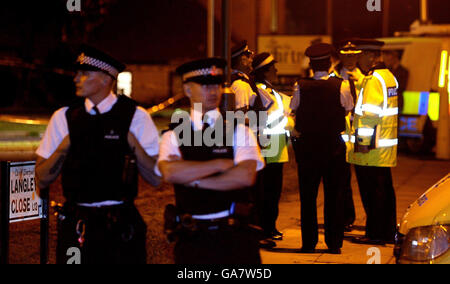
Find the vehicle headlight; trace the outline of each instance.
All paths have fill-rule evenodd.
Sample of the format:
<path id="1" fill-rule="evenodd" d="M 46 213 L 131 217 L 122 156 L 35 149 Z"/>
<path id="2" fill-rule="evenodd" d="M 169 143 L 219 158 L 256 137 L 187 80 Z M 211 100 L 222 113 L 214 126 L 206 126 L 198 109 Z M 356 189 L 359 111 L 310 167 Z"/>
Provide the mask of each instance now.
<path id="1" fill-rule="evenodd" d="M 433 226 L 428 226 L 413 228 L 407 233 L 402 246 L 400 259 L 416 262 L 429 262 L 437 258 L 445 253 L 449 250 L 450 236 L 450 225 L 437 225 Z"/>

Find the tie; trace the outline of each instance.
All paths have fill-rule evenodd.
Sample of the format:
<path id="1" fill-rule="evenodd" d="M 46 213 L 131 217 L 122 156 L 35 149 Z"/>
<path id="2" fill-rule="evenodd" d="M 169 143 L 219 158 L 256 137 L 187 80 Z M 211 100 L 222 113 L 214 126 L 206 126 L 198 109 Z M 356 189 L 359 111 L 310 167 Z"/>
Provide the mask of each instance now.
<path id="1" fill-rule="evenodd" d="M 202 126 L 203 130 L 204 130 L 210 127 L 210 124 L 208 123 L 209 117 L 205 115 L 202 117 L 203 128 Z"/>
<path id="2" fill-rule="evenodd" d="M 98 106 L 94 106 L 93 109 L 95 111 L 95 115 L 99 115 L 100 113 L 99 109 L 96 107 Z"/>

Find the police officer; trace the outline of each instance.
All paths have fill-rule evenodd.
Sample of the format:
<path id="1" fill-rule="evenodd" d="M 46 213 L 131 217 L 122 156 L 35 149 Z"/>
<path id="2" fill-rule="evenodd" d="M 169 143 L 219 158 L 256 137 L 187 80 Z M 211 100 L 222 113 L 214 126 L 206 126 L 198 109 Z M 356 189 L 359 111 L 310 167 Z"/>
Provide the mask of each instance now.
<path id="1" fill-rule="evenodd" d="M 250 77 L 250 75 L 253 69 L 252 65 L 254 52 L 249 49 L 247 41 L 243 41 L 232 48 L 231 54 L 232 60 L 232 65 L 231 88 L 235 94 L 236 110 L 241 110 L 245 112 L 249 110 L 258 111 L 267 111 L 273 103 L 270 97 L 265 92 L 261 93 L 256 86 L 254 79 Z"/>
<path id="2" fill-rule="evenodd" d="M 218 58 L 208 58 L 185 63 L 176 70 L 182 78 L 184 92 L 191 102 L 191 111 L 180 123 L 171 126 L 170 130 L 164 133 L 160 145 L 161 149 L 158 164 L 158 168 L 167 182 L 175 184 L 176 213 L 172 229 L 178 237 L 174 252 L 176 263 L 190 264 L 195 263 L 211 264 L 230 263 L 245 263 L 249 264 L 260 263 L 258 236 L 249 229 L 248 223 L 250 219 L 250 191 L 255 181 L 257 171 L 265 166 L 254 134 L 242 124 L 231 125 L 222 119 L 218 108 L 223 91 L 225 60 Z M 196 143 L 194 137 L 214 138 L 215 143 L 209 143 L 205 138 Z"/>
<path id="3" fill-rule="evenodd" d="M 38 188 L 44 188 L 50 185 L 61 172 L 63 193 L 66 201 L 59 217 L 57 251 L 57 263 L 66 263 L 71 256 L 67 254 L 69 249 L 74 247 L 81 249 L 81 263 L 146 263 L 146 226 L 133 202 L 138 190 L 136 164 L 141 174 L 146 180 L 154 185 L 159 184 L 159 178 L 153 171 L 159 149 L 157 129 L 147 112 L 127 97 L 114 95 L 113 89 L 117 76 L 125 67 L 122 63 L 101 51 L 89 46 L 82 46 L 76 65 L 77 72 L 74 81 L 76 85 L 76 95 L 81 99 L 67 107 L 61 108 L 53 114 L 37 152 L 36 176 Z"/>
<path id="4" fill-rule="evenodd" d="M 359 39 L 356 44 L 363 51 L 358 60 L 361 70 L 366 76 L 359 75 L 354 72 L 350 73 L 357 79 L 357 84 L 362 90 L 358 97 L 357 103 L 355 107 L 355 115 L 353 126 L 352 148 L 349 153 L 348 161 L 354 165 L 363 204 L 367 215 L 366 226 L 366 236 L 352 239 L 355 243 L 373 244 L 377 245 L 393 241 L 396 227 L 396 203 L 391 172 L 391 167 L 396 166 L 397 158 L 397 125 L 398 109 L 397 92 L 398 84 L 396 79 L 381 61 L 381 49 L 384 43 L 380 41 L 368 39 Z"/>
<path id="5" fill-rule="evenodd" d="M 281 195 L 283 184 L 283 167 L 285 163 L 289 161 L 288 150 L 288 143 L 289 131 L 294 127 L 294 121 L 290 115 L 291 111 L 289 106 L 291 101 L 290 97 L 274 89 L 273 83 L 277 81 L 277 76 L 276 61 L 271 53 L 263 52 L 255 56 L 252 64 L 256 85 L 261 92 L 267 92 L 275 103 L 268 109 L 268 119 L 262 134 L 266 136 L 270 142 L 265 147 L 268 154 L 265 158 L 266 166 L 263 171 L 263 184 L 264 188 L 263 193 L 264 201 L 261 219 L 263 228 L 266 236 L 278 241 L 283 238 L 283 234 L 277 230 L 276 225 L 279 210 L 278 205 Z"/>
<path id="6" fill-rule="evenodd" d="M 348 80 L 354 104 L 356 104 L 357 95 L 359 91 L 356 87 L 353 78 L 351 78 L 348 72 L 357 72 L 362 74 L 357 66 L 358 56 L 362 51 L 358 49 L 351 39 L 347 39 L 339 42 L 338 54 L 340 62 L 333 70 L 332 74 L 344 80 Z M 345 198 L 344 205 L 344 216 L 345 232 L 352 232 L 353 224 L 356 218 L 355 209 L 352 192 L 351 183 L 351 168 L 349 163 L 345 162 L 342 166 L 346 172 L 346 182 L 344 198 Z M 345 132 L 342 133 L 342 137 L 346 143 L 347 155 L 351 148 L 350 142 L 351 132 L 351 126 L 353 119 L 353 112 L 350 112 L 346 117 L 346 127 Z"/>
<path id="7" fill-rule="evenodd" d="M 236 110 L 246 112 L 251 111 L 256 115 L 257 121 L 251 121 L 249 120 L 245 123 L 251 123 L 250 128 L 255 131 L 256 137 L 260 138 L 260 131 L 265 128 L 264 115 L 259 115 L 263 112 L 267 112 L 274 103 L 269 94 L 257 88 L 253 78 L 250 76 L 253 69 L 252 65 L 254 52 L 249 49 L 247 41 L 243 41 L 232 48 L 231 53 L 232 76 L 231 77 L 231 88 L 235 95 L 236 106 Z M 263 190 L 263 172 L 258 172 L 257 179 L 255 186 L 254 197 L 257 214 L 255 223 L 262 227 L 261 217 L 263 214 L 264 199 Z M 263 239 L 260 243 L 261 248 L 271 248 L 277 245 L 269 239 Z"/>
<path id="8" fill-rule="evenodd" d="M 296 130 L 299 134 L 296 152 L 298 165 L 298 174 L 300 190 L 301 212 L 302 252 L 309 253 L 314 252 L 318 241 L 317 209 L 316 200 L 321 179 L 323 179 L 324 189 L 325 240 L 329 253 L 340 254 L 343 240 L 343 213 L 341 208 L 343 200 L 343 192 L 345 180 L 342 165 L 345 161 L 346 149 L 341 133 L 345 128 L 345 121 L 346 111 L 352 111 L 353 103 L 348 84 L 340 79 L 328 76 L 331 65 L 330 59 L 332 46 L 323 42 L 309 47 L 305 53 L 310 59 L 310 64 L 314 74 L 314 78 L 299 80 L 299 90 L 295 93 L 290 107 L 296 111 Z"/>

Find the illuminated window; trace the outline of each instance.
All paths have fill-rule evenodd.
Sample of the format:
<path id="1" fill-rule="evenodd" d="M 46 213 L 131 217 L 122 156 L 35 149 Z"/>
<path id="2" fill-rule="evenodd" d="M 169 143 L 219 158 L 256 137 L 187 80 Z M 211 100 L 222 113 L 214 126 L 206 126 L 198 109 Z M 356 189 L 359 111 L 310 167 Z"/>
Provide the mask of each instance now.
<path id="1" fill-rule="evenodd" d="M 132 73 L 130 72 L 123 72 L 118 75 L 117 84 L 117 89 L 119 94 L 121 94 L 131 97 L 132 87 Z"/>
<path id="2" fill-rule="evenodd" d="M 449 105 L 450 103 L 450 58 L 449 56 L 448 69 L 447 73 L 448 75 L 448 85 L 447 90 L 449 94 Z"/>
<path id="3" fill-rule="evenodd" d="M 447 68 L 447 62 L 448 52 L 447 50 L 443 50 L 441 54 L 440 72 L 439 75 L 439 87 L 444 88 L 445 86 L 445 79 Z"/>

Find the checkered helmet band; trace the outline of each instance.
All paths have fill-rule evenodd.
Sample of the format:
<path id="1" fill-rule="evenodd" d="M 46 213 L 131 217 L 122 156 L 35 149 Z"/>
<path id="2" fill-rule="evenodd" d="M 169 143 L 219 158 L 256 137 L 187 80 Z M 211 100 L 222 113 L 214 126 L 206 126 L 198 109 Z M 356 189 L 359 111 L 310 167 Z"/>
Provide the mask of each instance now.
<path id="1" fill-rule="evenodd" d="M 81 65 L 89 65 L 104 71 L 108 73 L 110 75 L 115 78 L 117 77 L 119 73 L 117 69 L 110 65 L 100 60 L 87 56 L 83 53 L 78 57 L 77 62 Z"/>

